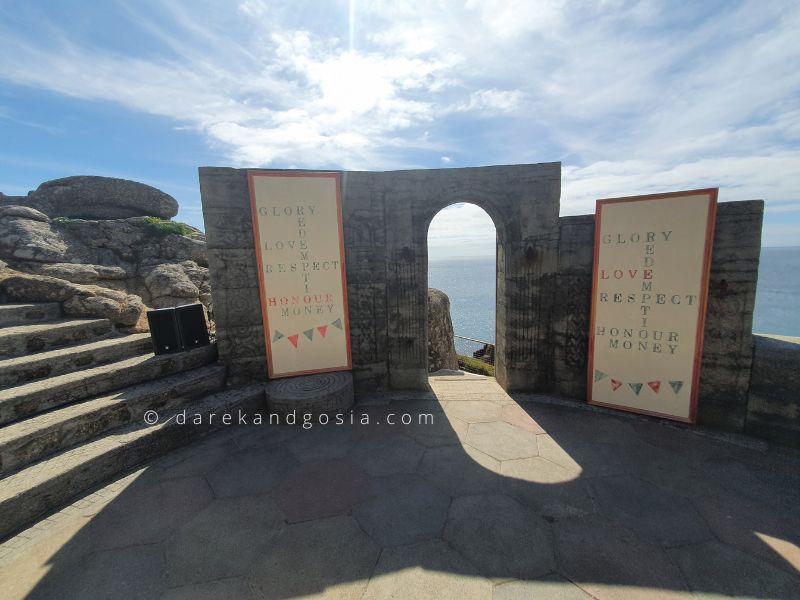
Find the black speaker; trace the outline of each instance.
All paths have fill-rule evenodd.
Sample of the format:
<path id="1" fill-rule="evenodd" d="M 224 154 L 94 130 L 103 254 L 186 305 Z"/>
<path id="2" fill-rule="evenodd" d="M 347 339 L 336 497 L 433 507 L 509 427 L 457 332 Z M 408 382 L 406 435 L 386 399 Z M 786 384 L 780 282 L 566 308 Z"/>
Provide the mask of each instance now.
<path id="1" fill-rule="evenodd" d="M 148 310 L 147 315 L 153 347 L 153 352 L 157 355 L 170 353 L 180 351 L 182 347 L 177 317 L 174 307 L 162 309 Z"/>
<path id="2" fill-rule="evenodd" d="M 209 335 L 203 305 L 200 303 L 180 306 L 175 309 L 181 341 L 182 346 L 184 350 L 206 345 L 210 343 Z"/>

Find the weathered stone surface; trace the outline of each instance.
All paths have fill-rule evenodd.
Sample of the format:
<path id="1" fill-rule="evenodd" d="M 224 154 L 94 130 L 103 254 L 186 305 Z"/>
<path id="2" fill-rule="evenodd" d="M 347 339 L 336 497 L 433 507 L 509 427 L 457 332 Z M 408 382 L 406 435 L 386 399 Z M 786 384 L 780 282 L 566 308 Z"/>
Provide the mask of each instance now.
<path id="1" fill-rule="evenodd" d="M 138 296 L 97 286 L 73 284 L 65 280 L 53 277 L 6 273 L 5 277 L 0 275 L 0 292 L 10 300 L 33 302 L 60 302 L 65 316 L 106 318 L 118 326 L 129 328 L 133 331 L 147 331 L 146 308 Z"/>
<path id="2" fill-rule="evenodd" d="M 155 216 L 165 218 L 172 218 L 178 213 L 178 202 L 167 194 L 153 187 L 137 182 L 123 179 L 94 176 L 72 176 L 45 182 L 23 199 L 25 205 L 36 209 L 52 217 L 63 217 L 87 219 L 114 219 L 138 216 Z"/>
<path id="3" fill-rule="evenodd" d="M 605 599 L 625 598 L 633 588 L 633 597 L 645 600 L 659 600 L 665 597 L 664 590 L 689 593 L 684 579 L 665 551 L 656 546 L 644 543 L 626 530 L 595 516 L 589 516 L 581 519 L 568 519 L 554 524 L 555 542 L 558 571 L 570 580 L 578 584 L 592 596 Z"/>
<path id="4" fill-rule="evenodd" d="M 452 446 L 427 449 L 418 470 L 419 474 L 451 496 L 455 497 L 485 492 L 498 486 L 501 463 L 493 458 L 469 447 Z"/>
<path id="5" fill-rule="evenodd" d="M 785 443 L 800 446 L 800 338 L 773 336 L 759 334 L 753 335 L 754 347 L 753 364 L 749 390 L 746 431 L 751 434 L 781 441 Z"/>
<path id="6" fill-rule="evenodd" d="M 327 459 L 301 465 L 294 471 L 288 477 L 275 492 L 275 498 L 289 522 L 299 522 L 328 517 L 346 513 L 365 496 L 368 485 L 368 477 L 364 471 L 349 460 L 335 459 Z"/>
<path id="7" fill-rule="evenodd" d="M 596 500 L 605 514 L 609 515 L 618 525 L 634 532 L 642 539 L 661 546 L 673 546 L 698 542 L 711 539 L 712 535 L 705 523 L 689 501 L 675 493 L 655 486 L 636 478 L 620 476 L 604 478 L 592 484 Z"/>
<path id="8" fill-rule="evenodd" d="M 497 334 L 498 377 L 509 389 L 546 388 L 549 366 L 547 347 L 549 316 L 553 304 L 552 281 L 557 265 L 560 167 L 558 163 L 477 168 L 383 172 L 342 172 L 342 206 L 348 285 L 354 381 L 357 389 L 425 389 L 428 362 L 427 333 L 426 245 L 427 227 L 436 212 L 455 202 L 472 202 L 484 208 L 494 220 L 501 243 L 498 262 L 497 289 L 501 317 Z M 252 239 L 246 169 L 200 168 L 200 185 L 209 243 L 216 249 L 252 250 Z M 221 305 L 234 299 L 233 287 L 220 286 L 223 262 L 212 262 L 214 291 L 223 290 L 214 309 L 221 314 L 236 315 Z M 234 377 L 251 375 L 258 371 L 234 360 L 228 363 Z M 218 330 L 244 325 L 233 319 Z"/>
<path id="9" fill-rule="evenodd" d="M 350 455 L 353 461 L 360 465 L 367 473 L 373 476 L 384 476 L 414 472 L 425 451 L 423 447 L 411 438 L 398 433 L 393 435 L 390 444 L 378 435 L 365 437 L 355 446 Z"/>
<path id="10" fill-rule="evenodd" d="M 52 219 L 28 206 L 0 205 L 0 259 L 13 269 L 29 274 L 56 277 L 72 283 L 91 284 L 139 296 L 150 307 L 159 308 L 200 301 L 209 307 L 211 299 L 204 234 L 190 226 L 186 235 L 174 233 L 174 223 L 162 222 L 149 217 L 122 215 L 127 218 L 94 217 L 100 221 L 61 217 Z"/>
<path id="11" fill-rule="evenodd" d="M 545 575 L 553 570 L 555 563 L 553 552 L 552 534 L 548 525 L 543 520 L 508 496 L 495 494 L 457 498 L 451 505 L 444 533 L 444 539 L 478 568 L 483 575 L 493 577 L 531 578 Z"/>
<path id="12" fill-rule="evenodd" d="M 527 458 L 537 456 L 538 450 L 536 435 L 530 432 L 515 427 L 504 422 L 494 422 L 492 423 L 476 423 L 470 425 L 467 437 L 466 443 L 480 451 L 498 460 L 502 461 Z"/>
<path id="13" fill-rule="evenodd" d="M 425 480 L 415 475 L 398 475 L 389 477 L 373 479 L 370 497 L 353 510 L 353 515 L 365 531 L 383 547 L 406 545 L 440 537 L 450 503 L 450 497 Z"/>
<path id="14" fill-rule="evenodd" d="M 745 553 L 715 541 L 711 541 L 698 545 L 691 545 L 672 549 L 669 553 L 688 581 L 693 591 L 702 593 L 708 590 L 725 597 L 782 598 L 797 598 L 799 578 Z"/>
<path id="15" fill-rule="evenodd" d="M 234 497 L 268 493 L 282 483 L 294 469 L 298 463 L 287 449 L 281 447 L 269 448 L 260 447 L 241 450 L 231 454 L 225 460 L 218 464 L 217 469 L 208 475 L 208 479 L 216 497 Z"/>
<path id="16" fill-rule="evenodd" d="M 40 219 L 33 219 L 5 216 L 1 216 L 0 221 L 0 257 L 11 263 L 15 261 L 54 262 L 67 262 L 69 258 L 68 244 L 59 232 L 53 230 L 51 224 Z"/>
<path id="17" fill-rule="evenodd" d="M 450 313 L 450 304 L 449 299 L 445 293 L 435 288 L 428 288 L 428 371 L 433 372 L 443 369 L 458 370 L 458 361 L 454 345 L 453 328 Z"/>
<path id="18" fill-rule="evenodd" d="M 145 276 L 145 284 L 150 293 L 151 301 L 155 307 L 159 307 L 160 301 L 164 298 L 195 299 L 199 294 L 199 288 L 191 281 L 181 265 L 175 264 L 160 264 L 150 269 Z"/>
<path id="19" fill-rule="evenodd" d="M 557 575 L 552 575 L 537 579 L 524 581 L 518 580 L 500 584 L 494 590 L 493 600 L 528 600 L 532 598 L 546 598 L 550 600 L 589 600 L 593 598 L 573 583 Z"/>
<path id="20" fill-rule="evenodd" d="M 48 216 L 39 211 L 29 207 L 25 206 L 9 205 L 0 203 L 0 218 L 9 217 L 16 217 L 36 221 L 47 222 L 50 220 Z"/>
<path id="21" fill-rule="evenodd" d="M 249 577 L 260 597 L 284 598 L 322 595 L 334 599 L 358 599 L 362 597 L 368 580 L 380 553 L 380 548 L 366 536 L 352 517 L 340 516 L 319 521 L 289 525 L 277 542 L 251 565 Z"/>
<path id="22" fill-rule="evenodd" d="M 492 596 L 492 584 L 490 580 L 480 576 L 479 572 L 444 542 L 438 540 L 397 548 L 388 548 L 383 551 L 364 595 L 363 600 L 383 600 L 389 598 L 456 598 L 460 600 L 490 600 Z"/>
<path id="23" fill-rule="evenodd" d="M 352 407 L 354 399 L 352 376 L 349 372 L 331 372 L 273 380 L 266 385 L 265 390 L 269 412 L 285 418 L 292 414 L 296 415 L 297 423 L 302 423 L 305 416 L 331 415 L 343 412 Z"/>
<path id="24" fill-rule="evenodd" d="M 209 345 L 179 353 L 156 356 L 138 356 L 107 365 L 103 365 L 42 380 L 35 381 L 9 389 L 0 390 L 0 423 L 4 423 L 54 408 L 74 401 L 83 400 L 102 393 L 158 377 L 198 367 L 207 365 L 216 359 L 216 347 Z M 108 331 L 108 323 L 98 319 L 87 324 L 90 334 L 92 328 L 100 328 L 101 335 Z"/>
<path id="25" fill-rule="evenodd" d="M 239 498 L 217 499 L 174 532 L 170 539 L 166 541 L 164 550 L 168 582 L 172 586 L 203 582 L 242 575 L 256 556 L 274 543 L 283 530 L 283 516 L 272 500 L 262 496 L 248 496 Z M 218 535 L 223 530 L 225 535 Z"/>

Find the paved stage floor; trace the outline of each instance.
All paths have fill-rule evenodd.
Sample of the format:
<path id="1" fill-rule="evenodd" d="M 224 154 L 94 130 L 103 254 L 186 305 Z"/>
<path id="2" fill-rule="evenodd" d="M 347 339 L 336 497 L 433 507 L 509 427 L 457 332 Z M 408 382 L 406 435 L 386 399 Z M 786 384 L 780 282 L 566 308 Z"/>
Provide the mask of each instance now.
<path id="1" fill-rule="evenodd" d="M 368 416 L 370 425 L 288 426 L 234 426 L 166 456 L 89 495 L 0 546 L 0 598 L 22 598 L 187 598 L 419 598 L 454 599 L 746 597 L 759 598 L 800 598 L 800 458 L 796 452 L 768 450 L 743 438 L 722 439 L 646 418 L 572 407 L 543 397 L 507 396 L 492 379 L 453 375 L 431 378 L 432 394 L 376 396 L 354 412 L 356 422 Z M 432 414 L 433 424 L 420 424 L 418 416 Z M 413 425 L 400 424 L 403 413 L 410 414 Z"/>

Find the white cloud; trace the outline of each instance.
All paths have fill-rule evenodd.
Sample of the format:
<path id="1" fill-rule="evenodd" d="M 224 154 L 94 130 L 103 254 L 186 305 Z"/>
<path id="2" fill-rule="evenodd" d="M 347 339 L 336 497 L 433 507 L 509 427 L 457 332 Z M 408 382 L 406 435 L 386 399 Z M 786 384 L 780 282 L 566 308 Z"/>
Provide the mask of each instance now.
<path id="1" fill-rule="evenodd" d="M 428 231 L 428 252 L 430 260 L 462 256 L 469 257 L 494 255 L 496 243 L 496 228 L 491 218 L 484 210 L 473 204 L 465 203 L 458 203 L 447 207 L 441 211 L 433 218 Z"/>
<path id="2" fill-rule="evenodd" d="M 452 164 L 454 155 L 463 164 L 564 160 L 563 214 L 591 212 L 595 198 L 720 185 L 723 199 L 765 198 L 778 211 L 794 211 L 800 199 L 800 106 L 800 43 L 800 5 L 790 1 L 724 3 L 713 10 L 705 3 L 608 1 L 597 4 L 561 1 L 489 0 L 418 2 L 304 4 L 243 0 L 233 12 L 227 3 L 199 0 L 192 4 L 121 4 L 126 25 L 154 42 L 141 53 L 97 47 L 75 29 L 41 18 L 32 29 L 0 25 L 0 79 L 87 100 L 114 102 L 132 110 L 169 117 L 179 126 L 201 131 L 215 149 L 234 165 L 388 169 Z"/>

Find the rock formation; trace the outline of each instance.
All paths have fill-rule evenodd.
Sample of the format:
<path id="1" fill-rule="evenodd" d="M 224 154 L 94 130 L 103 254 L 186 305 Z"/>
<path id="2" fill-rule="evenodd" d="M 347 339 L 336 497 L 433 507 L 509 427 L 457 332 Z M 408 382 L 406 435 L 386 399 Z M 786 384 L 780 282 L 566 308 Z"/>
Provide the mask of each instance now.
<path id="1" fill-rule="evenodd" d="M 210 292 L 204 235 L 197 229 L 164 219 L 177 213 L 177 202 L 170 196 L 150 186 L 120 179 L 80 176 L 45 182 L 36 190 L 22 197 L 0 196 L 0 259 L 18 274 L 38 275 L 42 281 L 62 280 L 74 286 L 63 288 L 76 292 L 70 295 L 73 312 L 89 305 L 112 304 L 131 306 L 128 296 L 135 295 L 148 307 L 161 308 L 201 301 L 209 308 Z M 33 291 L 31 279 L 17 277 L 6 291 L 9 300 L 30 301 L 46 301 L 25 296 L 21 290 Z M 87 288 L 105 289 L 108 293 L 90 292 Z M 129 321 L 134 317 L 130 315 L 118 322 Z M 128 310 L 118 307 L 121 314 Z"/>
<path id="2" fill-rule="evenodd" d="M 146 307 L 138 296 L 93 285 L 74 284 L 59 278 L 24 274 L 7 268 L 0 262 L 0 298 L 13 303 L 46 302 L 61 302 L 63 315 L 75 317 L 107 318 L 120 328 L 127 331 L 136 332 L 147 330 Z"/>
<path id="3" fill-rule="evenodd" d="M 428 288 L 428 372 L 434 372 L 442 369 L 455 370 L 459 369 L 454 343 L 454 335 L 450 312 L 450 304 L 448 296 L 443 292 L 434 288 Z"/>
<path id="4" fill-rule="evenodd" d="M 174 217 L 178 211 L 178 203 L 173 197 L 153 187 L 141 183 L 123 179 L 95 176 L 72 176 L 42 183 L 37 189 L 22 197 L 11 197 L 7 196 L 2 199 L 4 204 L 13 204 L 33 208 L 51 217 L 63 217 L 93 220 L 102 219 L 121 219 L 139 216 L 152 216 L 167 219 Z"/>

